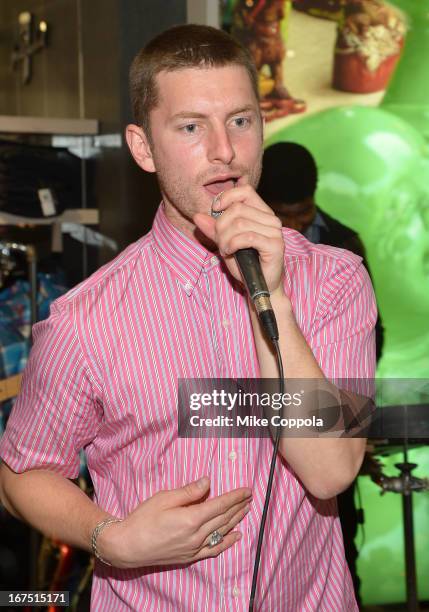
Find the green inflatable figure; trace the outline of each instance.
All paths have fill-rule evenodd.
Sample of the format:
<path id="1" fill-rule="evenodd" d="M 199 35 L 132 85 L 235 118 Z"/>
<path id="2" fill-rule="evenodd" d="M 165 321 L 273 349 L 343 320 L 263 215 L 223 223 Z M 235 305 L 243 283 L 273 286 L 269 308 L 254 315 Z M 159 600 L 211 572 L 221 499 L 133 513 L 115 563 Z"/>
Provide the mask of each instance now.
<path id="1" fill-rule="evenodd" d="M 424 135 L 429 139 L 429 64 L 422 58 L 429 57 L 429 0 L 403 0 L 396 3 L 407 12 L 411 23 L 403 54 L 392 82 L 380 108 L 352 106 L 332 109 L 305 118 L 289 127 L 282 129 L 269 139 L 266 145 L 288 140 L 297 142 L 309 148 L 317 160 L 320 175 L 317 200 L 322 209 L 358 232 L 365 246 L 384 329 L 383 353 L 378 365 L 377 376 L 383 378 L 429 378 L 429 147 Z"/>

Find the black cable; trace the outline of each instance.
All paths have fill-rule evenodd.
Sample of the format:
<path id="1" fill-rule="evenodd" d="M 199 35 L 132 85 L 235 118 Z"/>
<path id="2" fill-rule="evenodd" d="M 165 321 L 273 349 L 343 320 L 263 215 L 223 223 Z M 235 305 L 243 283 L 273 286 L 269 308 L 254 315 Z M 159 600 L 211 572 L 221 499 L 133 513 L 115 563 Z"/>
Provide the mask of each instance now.
<path id="1" fill-rule="evenodd" d="M 270 470 L 261 522 L 254 565 L 251 590 L 248 612 L 253 612 L 254 601 L 256 592 L 258 571 L 259 567 L 264 531 L 268 510 L 271 493 L 275 467 L 280 439 L 281 428 L 280 425 L 277 429 L 274 444 L 273 454 L 271 461 Z M 272 341 L 276 351 L 277 363 L 279 374 L 279 383 L 280 393 L 284 395 L 284 372 L 279 343 L 278 340 L 274 339 Z"/>

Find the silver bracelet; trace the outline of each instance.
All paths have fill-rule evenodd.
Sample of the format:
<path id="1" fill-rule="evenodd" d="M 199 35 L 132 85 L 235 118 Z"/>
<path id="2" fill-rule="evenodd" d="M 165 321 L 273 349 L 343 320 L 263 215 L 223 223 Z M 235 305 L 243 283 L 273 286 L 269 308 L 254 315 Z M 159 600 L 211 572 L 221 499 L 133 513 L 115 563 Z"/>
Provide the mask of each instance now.
<path id="1" fill-rule="evenodd" d="M 107 526 L 113 523 L 122 522 L 122 519 L 112 518 L 107 518 L 97 524 L 92 533 L 91 540 L 91 546 L 93 555 L 100 561 L 106 565 L 111 566 L 112 564 L 106 560 L 102 558 L 98 552 L 97 547 L 97 539 L 100 534 L 104 529 Z"/>

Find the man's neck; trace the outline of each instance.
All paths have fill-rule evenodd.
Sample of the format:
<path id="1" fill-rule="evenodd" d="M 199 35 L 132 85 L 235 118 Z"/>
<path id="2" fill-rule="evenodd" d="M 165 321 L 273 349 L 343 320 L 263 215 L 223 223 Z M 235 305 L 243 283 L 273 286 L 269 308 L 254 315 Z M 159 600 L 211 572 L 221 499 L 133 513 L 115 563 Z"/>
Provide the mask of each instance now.
<path id="1" fill-rule="evenodd" d="M 210 252 L 214 252 L 218 250 L 217 245 L 207 238 L 195 225 L 192 220 L 184 215 L 174 206 L 164 200 L 163 202 L 165 214 L 168 220 L 174 227 L 193 240 L 200 244 Z"/>

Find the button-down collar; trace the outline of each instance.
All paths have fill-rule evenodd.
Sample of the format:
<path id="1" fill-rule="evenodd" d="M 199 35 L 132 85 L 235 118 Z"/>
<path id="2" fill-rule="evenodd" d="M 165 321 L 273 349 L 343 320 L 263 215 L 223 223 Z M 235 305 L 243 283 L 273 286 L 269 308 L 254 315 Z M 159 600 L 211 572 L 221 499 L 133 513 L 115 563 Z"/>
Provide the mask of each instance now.
<path id="1" fill-rule="evenodd" d="M 207 271 L 219 263 L 219 258 L 213 253 L 209 251 L 198 242 L 187 236 L 173 225 L 167 218 L 163 204 L 161 204 L 154 219 L 153 228 L 154 247 L 158 254 L 162 257 L 166 264 L 180 279 L 183 287 L 188 295 L 191 295 L 204 268 Z"/>

